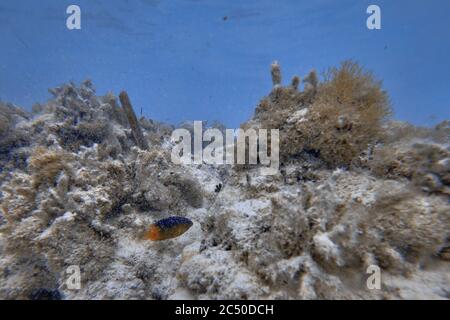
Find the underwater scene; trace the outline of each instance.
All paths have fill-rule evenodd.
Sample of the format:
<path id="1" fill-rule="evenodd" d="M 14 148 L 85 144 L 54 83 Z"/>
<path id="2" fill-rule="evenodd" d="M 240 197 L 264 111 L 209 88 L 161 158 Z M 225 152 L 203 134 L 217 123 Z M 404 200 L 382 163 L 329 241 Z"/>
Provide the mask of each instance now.
<path id="1" fill-rule="evenodd" d="M 450 299 L 450 18 L 449 0 L 414 1 L 360 0 L 275 1 L 165 0 L 1 0 L 0 9 L 0 300 L 357 300 Z"/>

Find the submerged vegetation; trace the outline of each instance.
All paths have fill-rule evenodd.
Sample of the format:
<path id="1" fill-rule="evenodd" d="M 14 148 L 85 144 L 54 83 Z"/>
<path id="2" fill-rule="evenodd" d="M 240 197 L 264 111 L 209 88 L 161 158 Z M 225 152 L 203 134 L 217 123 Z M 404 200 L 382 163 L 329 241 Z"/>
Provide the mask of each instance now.
<path id="1" fill-rule="evenodd" d="M 0 102 L 0 298 L 127 299 L 215 298 L 238 299 L 326 299 L 361 298 L 384 299 L 413 298 L 448 298 L 450 285 L 448 279 L 450 207 L 450 128 L 447 121 L 432 128 L 420 128 L 390 119 L 389 99 L 380 81 L 353 61 L 347 61 L 325 73 L 321 79 L 314 70 L 304 77 L 294 76 L 288 86 L 283 86 L 281 68 L 277 62 L 271 66 L 273 89 L 257 106 L 253 117 L 242 128 L 279 129 L 281 165 L 278 174 L 262 177 L 257 166 L 174 165 L 170 159 L 172 126 L 144 118 L 131 120 L 114 95 L 97 96 L 89 80 L 80 85 L 68 84 L 52 90 L 53 98 L 44 105 L 34 105 L 32 114 Z M 187 221 L 176 235 L 189 231 L 176 238 L 155 242 L 143 240 L 149 225 L 171 216 Z M 381 290 L 369 290 L 366 285 L 366 271 L 369 265 L 378 265 L 383 273 Z M 81 267 L 81 289 L 73 290 L 66 285 L 68 266 Z"/>
<path id="2" fill-rule="evenodd" d="M 390 112 L 389 100 L 386 92 L 381 89 L 381 82 L 375 80 L 372 74 L 363 70 L 356 62 L 346 61 L 338 68 L 332 68 L 326 72 L 324 82 L 320 82 L 314 70 L 304 79 L 305 85 L 304 91 L 298 91 L 299 78 L 295 76 L 292 81 L 292 85 L 287 87 L 280 87 L 281 72 L 278 64 L 272 66 L 272 75 L 276 78 L 273 83 L 277 83 L 270 95 L 262 100 L 257 108 L 255 117 L 261 124 L 261 128 L 281 128 L 281 152 L 285 158 L 296 155 L 304 151 L 315 152 L 329 167 L 349 166 L 372 144 L 382 139 L 383 126 Z"/>

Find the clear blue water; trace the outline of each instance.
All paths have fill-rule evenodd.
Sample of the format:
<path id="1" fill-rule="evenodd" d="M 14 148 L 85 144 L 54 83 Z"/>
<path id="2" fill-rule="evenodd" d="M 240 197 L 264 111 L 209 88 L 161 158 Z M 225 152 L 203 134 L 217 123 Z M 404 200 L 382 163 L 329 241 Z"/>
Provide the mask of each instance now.
<path id="1" fill-rule="evenodd" d="M 355 59 L 382 79 L 391 96 L 396 118 L 421 125 L 429 125 L 450 117 L 450 2 L 446 0 L 417 1 L 377 1 L 353 0 L 286 1 L 262 0 L 240 1 L 173 0 L 169 1 L 147 0 L 113 0 L 105 1 L 83 0 L 3 0 L 0 4 L 0 99 L 28 108 L 35 102 L 44 102 L 50 97 L 46 89 L 72 80 L 76 82 L 91 78 L 100 95 L 112 90 L 116 94 L 123 89 L 127 90 L 138 113 L 142 109 L 145 116 L 158 120 L 177 123 L 183 120 L 218 120 L 230 127 L 236 127 L 251 115 L 256 104 L 271 88 L 269 66 L 274 59 L 281 62 L 285 83 L 295 74 L 305 75 L 312 67 L 322 71 L 346 59 Z M 382 29 L 370 31 L 366 27 L 366 7 L 373 3 L 379 5 L 382 11 Z M 72 3 L 81 7 L 81 30 L 67 30 L 66 25 L 66 9 Z"/>

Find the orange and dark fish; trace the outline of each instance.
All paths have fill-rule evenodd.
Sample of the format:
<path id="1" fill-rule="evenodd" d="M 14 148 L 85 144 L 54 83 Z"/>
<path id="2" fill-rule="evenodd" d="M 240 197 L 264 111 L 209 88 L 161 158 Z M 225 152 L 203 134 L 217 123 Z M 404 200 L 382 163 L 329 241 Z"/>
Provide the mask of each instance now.
<path id="1" fill-rule="evenodd" d="M 186 232 L 193 224 L 193 222 L 187 218 L 179 216 L 171 216 L 173 217 L 166 218 L 153 223 L 145 234 L 143 238 L 154 241 L 163 240 L 174 238 L 179 236 Z"/>

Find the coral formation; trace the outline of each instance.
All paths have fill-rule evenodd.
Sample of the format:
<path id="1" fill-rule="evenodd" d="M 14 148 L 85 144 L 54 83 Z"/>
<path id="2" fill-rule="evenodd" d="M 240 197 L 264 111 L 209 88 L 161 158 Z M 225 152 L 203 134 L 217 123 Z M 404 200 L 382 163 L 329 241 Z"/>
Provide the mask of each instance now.
<path id="1" fill-rule="evenodd" d="M 0 104 L 0 298 L 48 299 L 356 299 L 449 298 L 450 281 L 448 277 L 450 208 L 448 200 L 450 179 L 449 125 L 446 121 L 433 128 L 417 128 L 387 119 L 389 112 L 388 97 L 374 77 L 352 62 L 345 62 L 338 68 L 331 69 L 322 82 L 313 70 L 302 80 L 296 75 L 288 86 L 282 86 L 280 64 L 274 63 L 271 71 L 274 88 L 258 105 L 253 116 L 242 128 L 279 128 L 282 163 L 277 175 L 261 176 L 258 166 L 175 165 L 170 161 L 172 126 L 143 118 L 137 120 L 146 147 L 139 148 L 126 114 L 112 94 L 97 97 L 89 80 L 78 86 L 71 83 L 52 90 L 53 98 L 44 105 L 34 105 L 32 114 L 8 104 Z M 155 242 L 143 240 L 149 225 L 170 216 L 180 216 L 183 221 L 193 221 L 192 227 L 179 237 Z M 372 291 L 366 286 L 367 268 L 372 265 L 380 266 L 382 275 L 382 289 Z M 81 281 L 80 289 L 68 286 L 69 266 L 79 266 Z"/>
<path id="2" fill-rule="evenodd" d="M 146 140 L 144 139 L 139 123 L 131 105 L 128 95 L 125 91 L 122 91 L 119 96 L 122 105 L 125 112 L 135 140 L 137 144 L 140 148 L 145 150 L 148 149 L 148 144 Z"/>
<path id="3" fill-rule="evenodd" d="M 281 152 L 285 160 L 297 156 L 302 152 L 311 152 L 318 155 L 329 167 L 350 166 L 362 152 L 381 138 L 382 126 L 390 111 L 387 94 L 382 90 L 380 82 L 376 81 L 371 73 L 363 70 L 356 62 L 346 61 L 338 68 L 332 68 L 326 74 L 324 82 L 320 83 L 315 71 L 311 71 L 303 81 L 305 85 L 303 92 L 297 91 L 298 83 L 295 76 L 290 87 L 276 87 L 270 94 L 261 101 L 256 110 L 254 118 L 243 127 L 255 127 L 280 129 L 280 140 Z"/>

